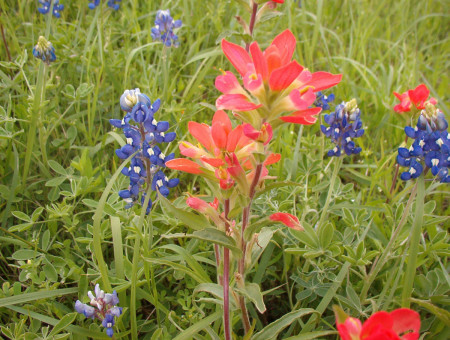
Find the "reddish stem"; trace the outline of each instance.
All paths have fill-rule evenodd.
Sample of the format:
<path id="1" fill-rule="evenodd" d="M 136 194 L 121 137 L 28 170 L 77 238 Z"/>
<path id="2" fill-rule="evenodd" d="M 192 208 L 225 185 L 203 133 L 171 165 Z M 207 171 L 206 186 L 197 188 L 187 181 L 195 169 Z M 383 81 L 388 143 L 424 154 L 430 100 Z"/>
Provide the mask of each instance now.
<path id="1" fill-rule="evenodd" d="M 249 195 L 250 201 L 247 207 L 243 209 L 242 221 L 241 238 L 241 243 L 242 257 L 239 261 L 239 266 L 238 270 L 244 283 L 245 281 L 245 262 L 247 245 L 244 237 L 244 233 L 249 223 L 249 220 L 253 199 L 256 192 L 256 188 L 260 180 L 263 164 L 258 164 L 255 170 L 255 174 L 252 182 L 250 186 Z M 250 329 L 250 322 L 245 302 L 245 298 L 240 295 L 239 300 L 245 332 L 246 335 Z"/>
<path id="2" fill-rule="evenodd" d="M 224 326 L 225 340 L 231 340 L 230 314 L 229 307 L 229 249 L 224 246 L 223 255 L 223 262 L 224 266 L 223 277 L 222 286 L 223 284 L 224 302 Z M 224 216 L 226 221 L 226 230 L 227 234 L 230 230 L 230 227 L 228 223 L 228 216 L 230 205 L 229 199 L 224 200 Z"/>
<path id="3" fill-rule="evenodd" d="M 258 4 L 254 2 L 253 4 L 252 13 L 249 26 L 249 30 L 250 36 L 253 36 L 253 32 L 254 26 L 256 22 L 256 17 L 258 6 Z M 250 43 L 246 43 L 246 51 L 249 52 Z"/>

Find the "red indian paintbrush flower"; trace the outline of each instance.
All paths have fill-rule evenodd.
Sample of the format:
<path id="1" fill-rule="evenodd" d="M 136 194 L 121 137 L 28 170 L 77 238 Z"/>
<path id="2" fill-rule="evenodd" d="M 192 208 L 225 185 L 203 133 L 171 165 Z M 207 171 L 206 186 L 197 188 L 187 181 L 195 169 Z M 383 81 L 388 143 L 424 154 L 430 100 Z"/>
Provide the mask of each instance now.
<path id="1" fill-rule="evenodd" d="M 362 324 L 360 320 L 350 317 L 338 306 L 334 306 L 334 309 L 336 317 L 337 329 L 342 340 L 415 340 L 419 338 L 420 322 L 420 318 L 418 313 L 412 310 L 405 308 L 397 309 L 389 313 L 384 311 L 377 312 Z"/>
<path id="2" fill-rule="evenodd" d="M 295 216 L 291 214 L 287 213 L 278 212 L 273 214 L 269 217 L 271 221 L 280 222 L 290 228 L 301 231 L 304 230 L 304 229 L 300 223 L 299 219 Z"/>
<path id="3" fill-rule="evenodd" d="M 250 54 L 240 46 L 222 39 L 222 48 L 225 55 L 242 77 L 243 87 L 233 73 L 228 71 L 217 77 L 215 84 L 217 89 L 223 93 L 216 101 L 216 106 L 220 109 L 231 109 L 240 119 L 251 124 L 257 128 L 264 122 L 270 123 L 276 120 L 277 124 L 284 122 L 290 122 L 300 124 L 312 124 L 317 120 L 316 116 L 322 108 L 310 108 L 316 98 L 315 92 L 321 91 L 337 84 L 341 81 L 342 75 L 335 75 L 325 72 L 311 72 L 304 68 L 296 60 L 291 60 L 296 47 L 296 39 L 290 30 L 285 30 L 275 38 L 269 47 L 263 52 L 256 41 L 250 45 Z M 248 113 L 257 109 L 257 114 Z M 288 113 L 287 117 L 282 115 Z"/>
<path id="4" fill-rule="evenodd" d="M 394 111 L 398 113 L 409 112 L 413 108 L 412 105 L 418 110 L 422 110 L 425 109 L 425 104 L 430 103 L 434 105 L 437 105 L 437 100 L 432 97 L 428 99 L 430 92 L 425 84 L 419 84 L 415 89 L 411 89 L 401 94 L 394 92 L 393 93 L 400 101 L 400 103 L 394 106 Z"/>
<path id="5" fill-rule="evenodd" d="M 244 188 L 247 188 L 247 178 L 246 170 L 252 170 L 253 166 L 252 158 L 255 147 L 255 142 L 244 134 L 244 127 L 240 124 L 233 129 L 228 115 L 223 110 L 218 110 L 214 115 L 211 126 L 191 121 L 188 125 L 189 132 L 199 143 L 195 145 L 185 141 L 181 142 L 179 146 L 181 154 L 196 160 L 182 159 L 176 159 L 166 162 L 166 166 L 172 169 L 200 175 L 218 181 L 222 189 L 230 189 L 236 182 Z M 271 129 L 265 125 L 263 131 L 255 131 L 259 134 L 254 139 L 262 138 L 262 141 L 270 140 L 271 136 Z M 266 160 L 266 165 L 272 164 L 280 159 L 276 155 L 270 154 Z"/>

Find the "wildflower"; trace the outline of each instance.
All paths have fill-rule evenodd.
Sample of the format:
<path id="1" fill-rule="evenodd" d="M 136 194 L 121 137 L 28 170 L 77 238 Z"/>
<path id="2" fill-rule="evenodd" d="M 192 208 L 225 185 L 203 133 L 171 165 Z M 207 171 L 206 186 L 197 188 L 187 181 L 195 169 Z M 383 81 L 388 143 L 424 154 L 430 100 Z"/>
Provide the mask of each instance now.
<path id="1" fill-rule="evenodd" d="M 360 153 L 362 149 L 356 146 L 352 139 L 360 137 L 364 134 L 364 129 L 361 129 L 362 125 L 362 122 L 360 118 L 361 111 L 357 106 L 355 98 L 347 103 L 344 102 L 337 106 L 336 107 L 335 112 L 325 115 L 324 118 L 325 122 L 331 126 L 327 127 L 321 124 L 321 130 L 325 135 L 325 136 L 330 138 L 335 145 L 335 147 L 328 151 L 328 156 L 340 156 L 343 150 L 348 155 Z"/>
<path id="2" fill-rule="evenodd" d="M 186 159 L 175 159 L 166 163 L 167 167 L 173 169 L 201 175 L 209 179 L 219 182 L 220 188 L 224 190 L 230 189 L 237 183 L 245 193 L 247 191 L 251 180 L 251 174 L 253 170 L 253 153 L 256 149 L 255 142 L 251 139 L 257 139 L 263 143 L 267 144 L 271 137 L 271 130 L 270 125 L 262 127 L 260 132 L 251 128 L 245 133 L 246 128 L 242 125 L 238 125 L 233 129 L 227 114 L 223 110 L 218 110 L 214 115 L 211 126 L 191 121 L 188 125 L 188 129 L 191 134 L 199 143 L 197 146 L 185 141 L 181 142 L 179 146 L 181 154 L 188 157 L 193 158 L 196 162 Z M 266 165 L 271 164 L 277 160 L 272 155 L 267 161 Z M 246 170 L 250 170 L 250 174 L 246 174 Z"/>
<path id="3" fill-rule="evenodd" d="M 228 71 L 217 77 L 215 84 L 217 89 L 223 93 L 216 101 L 216 106 L 220 109 L 226 109 L 233 110 L 238 118 L 255 126 L 265 122 L 278 125 L 284 122 L 290 122 L 300 124 L 312 124 L 317 120 L 316 115 L 321 111 L 320 107 L 311 107 L 316 99 L 316 92 L 332 87 L 340 82 L 342 75 L 335 75 L 325 72 L 318 72 L 312 73 L 299 64 L 295 60 L 291 60 L 295 49 L 296 39 L 290 30 L 285 30 L 275 38 L 269 47 L 263 53 L 256 41 L 250 45 L 250 54 L 240 46 L 222 39 L 222 49 L 225 55 L 241 76 L 243 83 L 243 88 L 233 73 Z M 259 118 L 258 122 L 255 117 Z"/>
<path id="4" fill-rule="evenodd" d="M 287 213 L 278 212 L 271 215 L 270 215 L 269 219 L 272 221 L 276 222 L 280 222 L 290 228 L 301 231 L 304 230 L 300 223 L 299 219 L 295 216 L 291 214 Z"/>
<path id="5" fill-rule="evenodd" d="M 420 322 L 420 318 L 418 313 L 412 310 L 405 308 L 397 309 L 389 313 L 384 311 L 377 312 L 362 324 L 360 320 L 348 316 L 341 308 L 334 306 L 337 327 L 340 337 L 344 340 L 379 340 L 383 339 L 402 340 L 415 340 L 419 338 Z"/>
<path id="6" fill-rule="evenodd" d="M 400 103 L 394 106 L 394 111 L 398 113 L 409 112 L 414 107 L 418 110 L 424 110 L 427 103 L 435 105 L 437 104 L 436 98 L 432 98 L 428 99 L 430 92 L 428 88 L 427 88 L 425 84 L 420 84 L 414 89 L 409 90 L 401 94 L 397 93 L 398 92 L 393 92 L 396 97 L 400 100 Z"/>
<path id="7" fill-rule="evenodd" d="M 319 107 L 321 107 L 323 111 L 325 111 L 330 110 L 330 106 L 329 103 L 334 101 L 335 97 L 333 93 L 327 96 L 320 91 L 315 95 L 317 95 L 316 100 L 314 103 L 314 106 Z"/>
<path id="8" fill-rule="evenodd" d="M 155 21 L 155 26 L 151 30 L 151 35 L 154 40 L 158 40 L 163 42 L 168 47 L 172 46 L 177 47 L 179 46 L 178 36 L 174 34 L 173 29 L 180 28 L 182 24 L 182 20 L 176 20 L 174 21 L 170 14 L 170 10 L 158 10 Z"/>
<path id="9" fill-rule="evenodd" d="M 48 65 L 52 62 L 56 60 L 55 50 L 52 44 L 48 41 L 43 36 L 39 36 L 38 42 L 33 49 L 32 53 L 36 58 L 40 59 L 46 63 Z"/>
<path id="10" fill-rule="evenodd" d="M 438 177 L 441 182 L 446 183 L 450 182 L 449 170 L 450 166 L 450 135 L 447 130 L 448 124 L 443 113 L 430 102 L 428 102 L 424 110 L 422 110 L 415 128 L 409 126 L 405 127 L 405 132 L 408 137 L 414 139 L 414 141 L 409 149 L 402 147 L 398 149 L 397 163 L 401 166 L 408 167 L 408 170 L 402 173 L 400 177 L 405 181 L 419 177 L 426 169 L 431 169 L 432 174 Z"/>
<path id="11" fill-rule="evenodd" d="M 111 8 L 115 10 L 118 10 L 120 7 L 120 5 L 115 3 L 117 2 L 121 2 L 121 0 L 108 0 L 107 5 Z M 89 0 L 92 2 L 87 6 L 91 9 L 95 9 L 98 6 L 100 5 L 100 0 Z"/>
<path id="12" fill-rule="evenodd" d="M 126 90 L 122 95 L 120 99 L 120 106 L 126 113 L 122 120 L 116 119 L 111 119 L 110 123 L 115 127 L 123 130 L 127 143 L 119 149 L 116 150 L 116 155 L 122 159 L 126 159 L 134 154 L 131 160 L 129 167 L 122 170 L 122 174 L 129 177 L 130 183 L 127 189 L 119 191 L 118 195 L 127 202 L 126 208 L 130 208 L 137 203 L 143 205 L 145 201 L 145 193 L 144 184 L 151 189 L 160 193 L 164 196 L 169 195 L 169 189 L 178 185 L 179 181 L 177 178 L 169 179 L 166 177 L 161 169 L 166 168 L 166 163 L 174 158 L 174 154 L 165 155 L 158 144 L 168 143 L 174 140 L 176 136 L 176 132 L 167 132 L 170 126 L 168 122 L 164 121 L 157 121 L 153 115 L 159 110 L 160 104 L 159 98 L 152 103 L 149 97 L 144 94 L 143 95 L 138 88 L 133 90 Z M 146 213 L 149 214 L 152 204 L 151 198 L 146 208 Z"/>
<path id="13" fill-rule="evenodd" d="M 84 304 L 79 300 L 76 301 L 75 306 L 75 310 L 79 313 L 85 315 L 85 317 L 102 321 L 102 326 L 106 328 L 106 333 L 109 337 L 113 337 L 113 327 L 115 323 L 114 317 L 119 317 L 122 313 L 122 307 L 118 307 L 119 299 L 115 290 L 114 290 L 112 294 L 107 294 L 102 290 L 100 288 L 99 284 L 96 284 L 95 289 L 95 295 L 90 291 L 87 293 L 90 300 L 89 304 Z"/>
<path id="14" fill-rule="evenodd" d="M 51 5 L 51 0 L 39 0 L 39 4 L 43 7 L 39 7 L 38 10 L 41 14 L 46 14 L 50 11 Z M 62 14 L 58 13 L 63 10 L 65 5 L 59 4 L 59 0 L 54 0 L 53 9 L 52 13 L 56 18 L 60 18 Z"/>

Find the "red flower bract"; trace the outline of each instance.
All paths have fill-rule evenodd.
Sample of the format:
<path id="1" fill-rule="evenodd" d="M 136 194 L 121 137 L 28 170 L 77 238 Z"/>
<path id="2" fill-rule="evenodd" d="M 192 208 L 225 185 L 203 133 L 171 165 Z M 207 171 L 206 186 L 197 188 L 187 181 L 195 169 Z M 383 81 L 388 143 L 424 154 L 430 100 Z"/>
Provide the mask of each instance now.
<path id="1" fill-rule="evenodd" d="M 261 118 L 259 123 L 253 119 L 248 119 L 242 114 L 241 118 L 254 125 L 257 130 L 263 122 L 270 122 L 282 118 L 278 122 L 291 122 L 301 124 L 313 124 L 316 120 L 315 116 L 320 112 L 320 108 L 309 109 L 316 99 L 315 92 L 321 91 L 337 84 L 341 81 L 342 75 L 335 75 L 325 72 L 319 72 L 311 73 L 292 58 L 296 45 L 296 38 L 290 30 L 286 30 L 274 38 L 268 49 L 262 52 L 257 42 L 253 42 L 250 46 L 250 55 L 243 47 L 222 39 L 222 48 L 225 55 L 241 76 L 243 81 L 243 87 L 232 73 L 228 71 L 217 77 L 216 82 L 216 88 L 223 93 L 216 101 L 216 106 L 220 109 L 227 109 L 240 112 L 257 111 Z M 290 113 L 295 112 L 288 116 L 280 117 L 284 113 Z"/>
<path id="2" fill-rule="evenodd" d="M 436 99 L 432 97 L 428 99 L 430 92 L 425 84 L 419 84 L 415 89 L 411 89 L 401 94 L 394 92 L 393 93 L 400 101 L 400 103 L 394 106 L 394 111 L 398 113 L 409 112 L 411 109 L 413 104 L 417 110 L 423 110 L 426 103 L 430 103 L 436 106 L 437 102 Z"/>
<path id="3" fill-rule="evenodd" d="M 418 313 L 410 309 L 402 308 L 389 312 L 381 311 L 374 314 L 363 324 L 356 318 L 348 317 L 339 307 L 335 306 L 334 308 L 336 316 L 337 327 L 339 334 L 343 340 L 416 340 L 419 338 L 420 322 L 420 318 Z"/>
<path id="4" fill-rule="evenodd" d="M 273 221 L 280 222 L 289 227 L 290 228 L 301 231 L 304 230 L 299 221 L 297 217 L 291 214 L 287 213 L 278 212 L 273 214 L 268 218 Z"/>

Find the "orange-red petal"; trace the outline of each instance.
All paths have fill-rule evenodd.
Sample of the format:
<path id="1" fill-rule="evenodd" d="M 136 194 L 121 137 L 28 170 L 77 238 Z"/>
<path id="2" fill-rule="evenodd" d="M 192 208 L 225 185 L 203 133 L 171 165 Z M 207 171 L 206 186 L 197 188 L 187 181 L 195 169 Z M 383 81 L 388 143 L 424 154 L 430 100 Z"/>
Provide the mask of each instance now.
<path id="1" fill-rule="evenodd" d="M 301 231 L 303 230 L 303 228 L 300 223 L 298 218 L 297 217 L 293 215 L 288 213 L 279 212 L 271 215 L 270 215 L 269 219 L 276 222 L 280 222 L 290 228 Z"/>
<path id="2" fill-rule="evenodd" d="M 298 62 L 294 60 L 286 65 L 279 68 L 273 71 L 270 76 L 269 81 L 269 85 L 272 91 L 280 91 L 285 89 L 299 76 L 303 69 L 303 68 Z"/>
<path id="3" fill-rule="evenodd" d="M 271 153 L 266 159 L 264 162 L 264 165 L 269 165 L 277 163 L 281 158 L 281 154 L 275 153 Z"/>
<path id="4" fill-rule="evenodd" d="M 233 43 L 227 41 L 223 39 L 221 44 L 223 52 L 228 59 L 231 63 L 243 77 L 247 71 L 247 64 L 252 62 L 251 58 L 244 48 L 240 46 Z"/>
<path id="5" fill-rule="evenodd" d="M 256 73 L 257 73 L 261 75 L 263 80 L 266 81 L 268 78 L 268 69 L 266 60 L 257 42 L 253 42 L 250 46 L 250 50 L 252 57 Z"/>
<path id="6" fill-rule="evenodd" d="M 179 159 L 174 159 L 169 161 L 165 163 L 168 168 L 193 174 L 202 174 L 203 172 L 200 165 L 190 160 L 182 158 L 177 158 Z"/>
<path id="7" fill-rule="evenodd" d="M 192 121 L 191 120 L 188 124 L 188 129 L 192 136 L 201 144 L 207 149 L 212 152 L 214 149 L 214 143 L 212 138 L 211 133 L 210 127 L 206 124 L 203 124 Z"/>
<path id="8" fill-rule="evenodd" d="M 288 29 L 275 37 L 271 45 L 273 45 L 277 47 L 279 51 L 282 65 L 288 63 L 292 58 L 296 45 L 296 39 L 292 32 Z"/>
<path id="9" fill-rule="evenodd" d="M 314 92 L 318 92 L 336 85 L 340 82 L 342 78 L 342 74 L 332 74 L 327 72 L 320 71 L 312 73 L 312 79 L 306 84 L 314 87 Z"/>
<path id="10" fill-rule="evenodd" d="M 261 104 L 257 104 L 250 102 L 246 96 L 239 94 L 226 94 L 219 97 L 216 101 L 216 107 L 219 109 L 224 109 L 240 111 L 249 111 L 254 110 L 262 106 Z"/>

